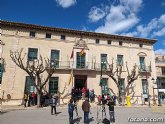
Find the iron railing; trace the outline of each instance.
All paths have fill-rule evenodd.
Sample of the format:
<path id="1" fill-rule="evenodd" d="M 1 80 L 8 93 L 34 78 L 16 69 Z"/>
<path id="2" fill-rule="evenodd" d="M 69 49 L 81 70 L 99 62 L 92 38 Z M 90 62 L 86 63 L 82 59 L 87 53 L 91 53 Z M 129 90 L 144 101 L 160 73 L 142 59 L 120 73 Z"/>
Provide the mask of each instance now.
<path id="1" fill-rule="evenodd" d="M 151 72 L 152 70 L 151 71 L 151 66 L 140 66 L 142 65 L 139 66 L 140 72 Z"/>
<path id="2" fill-rule="evenodd" d="M 83 70 L 93 70 L 100 71 L 101 69 L 101 63 L 89 62 L 81 63 L 77 64 L 76 62 L 70 61 L 59 61 L 55 63 L 58 63 L 56 67 L 58 69 L 73 69 L 71 68 L 76 69 L 77 69 L 80 70 L 78 69 Z M 103 64 L 102 65 L 102 69 L 105 70 L 109 70 L 108 66 L 109 65 L 105 63 Z"/>

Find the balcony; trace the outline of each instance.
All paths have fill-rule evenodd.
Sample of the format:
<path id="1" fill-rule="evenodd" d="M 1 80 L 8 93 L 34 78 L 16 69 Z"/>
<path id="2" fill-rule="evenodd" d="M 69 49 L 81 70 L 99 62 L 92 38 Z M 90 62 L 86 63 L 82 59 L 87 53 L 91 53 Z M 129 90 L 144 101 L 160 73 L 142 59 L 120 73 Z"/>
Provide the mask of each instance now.
<path id="1" fill-rule="evenodd" d="M 141 66 L 140 64 L 139 68 L 141 73 L 146 73 L 146 72 L 150 73 L 152 70 L 151 71 L 151 66 Z"/>
<path id="2" fill-rule="evenodd" d="M 101 63 L 91 63 L 93 62 L 80 63 L 76 64 L 78 63 L 71 61 L 58 61 L 57 64 L 56 68 L 59 69 L 73 69 L 71 68 L 78 70 L 90 70 L 97 71 L 101 71 Z M 102 69 L 105 70 L 109 70 L 107 65 L 105 63 L 103 66 L 102 64 Z"/>
<path id="3" fill-rule="evenodd" d="M 165 77 L 165 73 L 159 72 L 156 73 L 158 77 Z"/>

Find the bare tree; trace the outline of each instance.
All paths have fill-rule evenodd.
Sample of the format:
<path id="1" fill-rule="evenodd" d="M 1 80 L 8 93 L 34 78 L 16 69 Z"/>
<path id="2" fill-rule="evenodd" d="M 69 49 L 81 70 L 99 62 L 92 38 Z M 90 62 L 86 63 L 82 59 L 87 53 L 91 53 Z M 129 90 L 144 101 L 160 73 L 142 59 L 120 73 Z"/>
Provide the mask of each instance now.
<path id="1" fill-rule="evenodd" d="M 126 61 L 127 74 L 128 72 L 127 79 L 127 85 L 125 89 L 125 94 L 126 96 L 131 94 L 130 89 L 129 91 L 130 87 L 135 80 L 137 80 L 140 74 L 140 70 L 136 64 L 134 65 L 132 70 L 130 74 L 127 63 Z"/>
<path id="2" fill-rule="evenodd" d="M 129 95 L 133 92 L 129 92 L 131 88 L 132 90 L 133 88 L 129 86 L 133 86 L 130 84 L 133 84 L 134 81 L 137 80 L 138 76 L 140 75 L 140 71 L 137 71 L 137 66 L 136 64 L 134 65 L 132 70 L 130 74 L 127 63 L 126 61 L 127 74 L 128 72 L 127 79 L 127 84 L 126 88 L 123 89 L 121 86 L 120 82 L 121 80 L 121 74 L 126 71 L 123 70 L 123 65 L 119 64 L 116 64 L 116 67 L 114 67 L 114 63 L 112 58 L 112 63 L 110 64 L 107 63 L 109 67 L 109 68 L 108 72 L 106 69 L 105 72 L 112 80 L 113 80 L 116 85 L 118 89 L 118 95 L 112 90 L 114 89 L 109 88 L 110 91 L 116 96 L 117 96 L 117 101 L 118 99 L 119 104 L 124 103 L 125 97 L 127 95 Z"/>
<path id="3" fill-rule="evenodd" d="M 33 82 L 33 84 L 35 87 L 37 91 L 37 105 L 40 106 L 40 99 L 41 93 L 44 88 L 44 87 L 49 80 L 51 76 L 52 76 L 56 69 L 56 62 L 54 61 L 55 62 L 50 62 L 50 60 L 48 58 L 43 60 L 42 56 L 40 55 L 39 59 L 34 60 L 30 61 L 28 60 L 26 61 L 25 59 L 26 53 L 23 54 L 23 48 L 19 51 L 14 51 L 16 52 L 10 51 L 10 56 L 12 60 L 17 66 L 23 70 L 29 75 Z M 46 73 L 48 74 L 45 74 Z"/>

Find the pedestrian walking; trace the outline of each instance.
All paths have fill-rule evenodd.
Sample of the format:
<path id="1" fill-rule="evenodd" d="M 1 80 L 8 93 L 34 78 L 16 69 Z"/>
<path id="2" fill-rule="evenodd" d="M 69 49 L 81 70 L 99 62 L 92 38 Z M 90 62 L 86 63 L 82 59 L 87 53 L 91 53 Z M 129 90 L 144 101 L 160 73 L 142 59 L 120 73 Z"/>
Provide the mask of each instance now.
<path id="1" fill-rule="evenodd" d="M 57 99 L 56 96 L 52 96 L 51 101 L 50 99 L 51 111 L 52 116 L 53 114 L 53 109 L 56 116 L 57 113 L 56 110 Z"/>
<path id="2" fill-rule="evenodd" d="M 107 104 L 109 107 L 109 111 L 110 119 L 110 123 L 115 123 L 115 119 L 114 106 L 115 105 L 113 100 L 111 99 L 109 99 Z"/>
<path id="3" fill-rule="evenodd" d="M 82 105 L 82 109 L 84 112 L 84 124 L 88 124 L 89 122 L 88 123 L 90 109 L 90 104 L 88 98 L 85 98 L 85 100 Z"/>
<path id="4" fill-rule="evenodd" d="M 26 92 L 24 95 L 24 106 L 25 108 L 28 100 L 28 94 Z"/>
<path id="5" fill-rule="evenodd" d="M 75 105 L 73 103 L 73 99 L 70 99 L 70 101 L 68 105 L 68 109 L 69 117 L 69 123 L 72 124 L 73 124 L 73 113 Z"/>

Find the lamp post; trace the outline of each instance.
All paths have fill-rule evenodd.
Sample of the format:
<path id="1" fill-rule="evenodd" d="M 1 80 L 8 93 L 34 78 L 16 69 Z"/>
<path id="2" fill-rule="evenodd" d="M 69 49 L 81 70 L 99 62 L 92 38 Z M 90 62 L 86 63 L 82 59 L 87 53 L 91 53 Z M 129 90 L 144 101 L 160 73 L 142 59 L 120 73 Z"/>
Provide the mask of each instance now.
<path id="1" fill-rule="evenodd" d="M 161 102 L 159 92 L 160 80 L 161 79 L 157 78 L 158 82 L 157 80 L 157 86 L 158 98 L 158 106 L 161 106 Z"/>
<path id="2" fill-rule="evenodd" d="M 101 87 L 101 90 L 102 90 L 102 83 L 103 83 L 103 80 L 102 80 L 102 68 L 103 68 L 103 64 L 104 64 L 104 62 L 101 62 L 101 72 L 100 72 L 100 87 Z M 105 89 L 104 89 L 105 90 Z M 102 91 L 101 92 L 102 92 Z"/>
<path id="3" fill-rule="evenodd" d="M 150 100 L 149 89 L 148 76 L 146 71 L 146 76 L 147 86 L 147 90 L 148 100 L 148 104 L 150 108 Z"/>
<path id="4" fill-rule="evenodd" d="M 156 79 L 152 78 L 151 80 L 153 81 L 153 105 L 156 105 L 156 102 L 154 90 L 155 89 L 154 86 L 154 80 Z"/>

